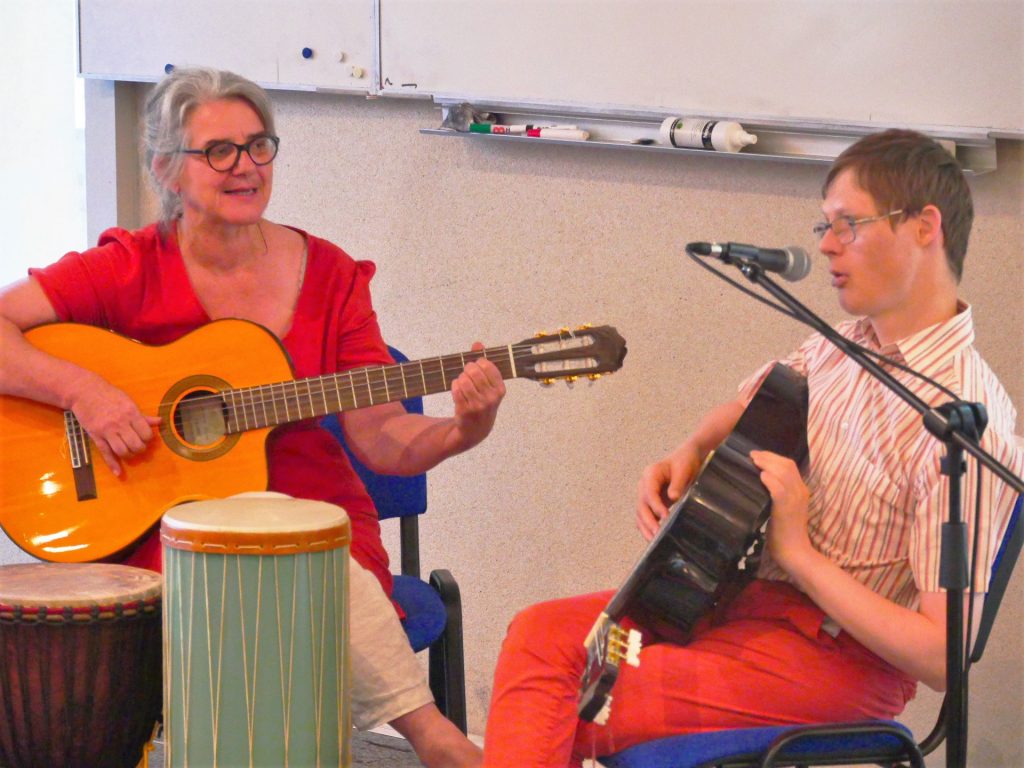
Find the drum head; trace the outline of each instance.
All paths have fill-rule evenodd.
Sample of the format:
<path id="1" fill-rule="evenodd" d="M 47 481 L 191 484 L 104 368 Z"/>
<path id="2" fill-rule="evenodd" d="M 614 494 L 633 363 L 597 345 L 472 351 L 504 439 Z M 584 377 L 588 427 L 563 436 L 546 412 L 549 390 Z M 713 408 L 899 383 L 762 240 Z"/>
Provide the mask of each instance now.
<path id="1" fill-rule="evenodd" d="M 0 566 L 0 604 L 8 605 L 60 607 L 86 607 L 139 602 L 161 596 L 161 575 L 148 570 L 123 565 L 92 563 L 32 563 Z"/>
<path id="2" fill-rule="evenodd" d="M 291 498 L 282 494 L 254 493 L 237 495 L 226 499 L 196 501 L 176 506 L 165 512 L 161 525 L 161 540 L 167 546 L 177 549 L 226 554 L 284 555 L 338 548 L 350 543 L 350 527 L 348 517 L 342 508 L 326 502 Z"/>

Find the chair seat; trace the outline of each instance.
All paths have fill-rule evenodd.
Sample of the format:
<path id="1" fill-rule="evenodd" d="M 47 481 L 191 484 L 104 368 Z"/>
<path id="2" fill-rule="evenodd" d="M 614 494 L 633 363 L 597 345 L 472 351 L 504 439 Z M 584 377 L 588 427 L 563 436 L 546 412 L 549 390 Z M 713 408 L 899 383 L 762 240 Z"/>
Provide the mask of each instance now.
<path id="1" fill-rule="evenodd" d="M 444 633 L 447 620 L 447 612 L 440 595 L 430 584 L 412 576 L 395 575 L 392 597 L 402 608 L 406 615 L 402 623 L 414 651 L 418 652 L 428 647 Z"/>
<path id="2" fill-rule="evenodd" d="M 717 731 L 669 737 L 639 744 L 615 754 L 600 758 L 601 764 L 607 768 L 697 768 L 714 765 L 723 760 L 757 760 L 778 737 L 804 726 L 777 726 Z M 809 735 L 782 751 L 780 757 L 791 759 L 798 756 L 861 753 L 868 754 L 898 752 L 905 746 L 903 741 L 890 733 L 848 733 L 840 735 Z M 911 731 L 897 721 L 875 721 L 871 724 L 893 727 L 912 739 Z"/>

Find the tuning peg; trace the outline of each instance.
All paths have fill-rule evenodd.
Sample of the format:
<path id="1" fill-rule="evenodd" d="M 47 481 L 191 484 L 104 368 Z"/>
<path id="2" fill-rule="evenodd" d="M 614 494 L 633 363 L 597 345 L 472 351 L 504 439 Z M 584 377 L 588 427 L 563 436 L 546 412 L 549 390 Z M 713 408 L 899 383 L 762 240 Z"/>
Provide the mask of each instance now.
<path id="1" fill-rule="evenodd" d="M 549 335 L 546 331 L 540 330 L 535 333 L 535 338 L 541 338 L 545 337 Z"/>
<path id="2" fill-rule="evenodd" d="M 570 334 L 573 332 L 572 331 L 568 326 L 564 326 L 559 329 L 559 333 L 562 334 Z"/>
<path id="3" fill-rule="evenodd" d="M 542 386 L 551 386 L 555 383 L 555 379 L 552 378 L 540 379 L 539 382 Z"/>
<path id="4" fill-rule="evenodd" d="M 586 323 L 577 327 L 577 330 L 588 330 L 594 327 L 591 323 Z"/>
<path id="5" fill-rule="evenodd" d="M 566 381 L 567 385 L 571 387 L 579 378 L 579 376 L 573 375 L 564 377 L 565 381 Z"/>
<path id="6" fill-rule="evenodd" d="M 591 381 L 595 381 L 601 378 L 603 374 L 597 373 L 590 373 L 592 374 L 588 374 L 587 378 Z"/>

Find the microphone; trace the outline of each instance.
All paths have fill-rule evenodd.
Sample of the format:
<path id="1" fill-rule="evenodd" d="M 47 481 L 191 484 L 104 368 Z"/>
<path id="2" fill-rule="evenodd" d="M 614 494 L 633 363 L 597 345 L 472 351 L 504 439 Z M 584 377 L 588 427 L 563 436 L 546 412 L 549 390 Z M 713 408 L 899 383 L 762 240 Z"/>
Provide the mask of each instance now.
<path id="1" fill-rule="evenodd" d="M 790 246 L 780 249 L 764 248 L 738 243 L 719 243 L 695 242 L 687 245 L 687 250 L 699 256 L 710 256 L 718 259 L 727 264 L 756 264 L 766 271 L 777 273 L 784 279 L 793 282 L 801 280 L 808 275 L 811 267 L 810 258 L 805 250 L 797 246 Z"/>

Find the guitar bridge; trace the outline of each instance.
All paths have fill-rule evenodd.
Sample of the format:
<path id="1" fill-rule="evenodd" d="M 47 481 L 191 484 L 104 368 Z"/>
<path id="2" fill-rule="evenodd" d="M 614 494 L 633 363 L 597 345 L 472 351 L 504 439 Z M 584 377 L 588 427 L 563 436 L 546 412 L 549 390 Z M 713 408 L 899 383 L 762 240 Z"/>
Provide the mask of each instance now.
<path id="1" fill-rule="evenodd" d="M 624 629 L 609 618 L 607 614 L 602 614 L 591 630 L 584 644 L 587 650 L 587 663 L 581 679 L 578 714 L 581 719 L 603 726 L 607 721 L 610 714 L 612 697 L 611 691 L 617 680 L 620 667 L 623 662 L 634 667 L 639 666 L 639 657 L 642 645 L 641 633 L 635 629 Z"/>
<path id="2" fill-rule="evenodd" d="M 629 666 L 638 667 L 640 663 L 639 656 L 642 646 L 642 636 L 637 630 L 633 629 L 626 630 L 615 624 L 609 633 L 607 656 L 617 664 L 621 664 L 624 660 Z"/>
<path id="3" fill-rule="evenodd" d="M 77 501 L 95 500 L 97 496 L 96 481 L 91 462 L 91 453 L 88 437 L 75 416 L 71 411 L 64 411 L 65 433 L 76 491 Z"/>

